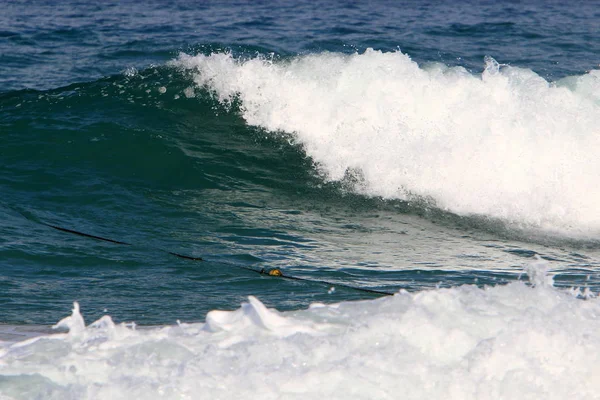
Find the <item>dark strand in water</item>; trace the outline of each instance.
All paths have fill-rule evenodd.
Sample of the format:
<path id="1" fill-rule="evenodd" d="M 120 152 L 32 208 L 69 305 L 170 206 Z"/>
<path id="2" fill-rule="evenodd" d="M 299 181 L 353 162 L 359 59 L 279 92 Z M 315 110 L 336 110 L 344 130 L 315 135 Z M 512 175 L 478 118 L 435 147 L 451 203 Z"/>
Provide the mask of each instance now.
<path id="1" fill-rule="evenodd" d="M 361 288 L 347 285 L 333 283 L 327 281 L 310 279 L 297 277 L 283 274 L 281 270 L 276 268 L 268 270 L 263 269 L 259 270 L 247 267 L 239 266 L 235 266 L 239 268 L 250 271 L 255 272 L 261 275 L 265 275 L 273 277 L 278 277 L 286 279 L 327 285 L 332 287 L 336 286 L 372 294 L 391 296 L 395 294 L 393 293 L 370 289 Z M 60 231 L 107 242 L 118 244 L 131 246 L 132 244 L 98 236 L 41 222 L 41 224 Z M 181 254 L 165 250 L 161 250 L 170 254 L 183 259 L 195 261 L 203 261 L 202 257 L 194 257 Z"/>
<path id="2" fill-rule="evenodd" d="M 111 239 L 102 237 L 81 232 L 61 227 L 41 222 L 40 223 L 46 226 L 63 232 L 70 233 L 81 236 L 91 238 L 102 241 L 118 244 L 131 246 L 131 244 L 129 243 L 124 242 Z"/>
<path id="3" fill-rule="evenodd" d="M 276 277 L 286 278 L 287 279 L 301 281 L 305 281 L 313 283 L 318 283 L 328 285 L 333 287 L 337 286 L 369 293 L 381 295 L 393 296 L 394 293 L 376 290 L 370 289 L 361 288 L 347 285 L 339 284 L 332 283 L 327 281 L 310 279 L 296 277 L 292 276 L 284 275 L 280 269 L 274 268 L 276 269 L 267 270 L 263 269 L 259 271 L 255 271 L 262 275 L 266 275 Z"/>
<path id="4" fill-rule="evenodd" d="M 129 246 L 133 246 L 133 244 L 109 238 L 99 236 L 75 230 L 51 224 L 41 221 L 36 218 L 33 218 L 25 214 L 19 210 L 7 204 L 5 204 L 6 207 L 14 211 L 20 215 L 27 220 L 59 231 L 76 235 L 110 243 Z M 179 258 L 196 261 L 203 261 L 202 257 L 197 257 L 185 255 L 178 253 L 162 249 L 156 249 L 170 254 Z"/>
<path id="5" fill-rule="evenodd" d="M 167 253 L 183 259 L 197 261 L 202 261 L 204 260 L 200 257 L 196 257 L 184 255 L 177 253 L 169 251 L 167 251 Z"/>
<path id="6" fill-rule="evenodd" d="M 120 241 L 102 237 L 78 231 L 58 226 L 40 222 L 41 224 L 46 226 L 60 231 L 77 235 L 90 238 L 97 240 L 104 241 L 116 244 L 132 246 L 132 244 Z M 203 261 L 202 257 L 197 257 L 189 256 L 169 251 L 167 250 L 157 249 L 180 258 L 185 259 L 197 261 Z"/>
<path id="7" fill-rule="evenodd" d="M 327 285 L 333 287 L 342 287 L 347 289 L 354 290 L 377 295 L 393 296 L 395 293 L 363 288 L 347 285 L 320 280 L 302 278 L 283 274 L 281 270 L 277 268 L 267 270 L 263 269 L 259 270 L 252 268 L 237 265 L 235 267 L 257 273 L 263 275 L 291 280 Z M 129 246 L 133 246 L 133 244 L 87 233 L 47 223 L 32 218 L 17 210 L 13 207 L 9 207 L 29 221 L 35 222 L 45 226 L 59 231 L 110 243 Z M 202 257 L 195 257 L 161 249 L 157 249 L 182 259 L 197 261 L 203 261 Z"/>

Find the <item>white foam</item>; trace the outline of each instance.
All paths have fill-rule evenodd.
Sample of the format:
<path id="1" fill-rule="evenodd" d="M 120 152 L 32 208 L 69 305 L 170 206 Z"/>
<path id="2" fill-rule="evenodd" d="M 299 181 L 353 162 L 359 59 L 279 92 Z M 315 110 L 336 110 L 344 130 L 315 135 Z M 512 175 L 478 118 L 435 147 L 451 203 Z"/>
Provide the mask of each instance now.
<path id="1" fill-rule="evenodd" d="M 13 344 L 0 344 L 0 392 L 4 399 L 58 398 L 63 399 L 230 399 L 396 399 L 540 399 L 597 398 L 600 388 L 600 301 L 588 294 L 585 301 L 574 297 L 578 290 L 558 291 L 545 276 L 548 266 L 538 260 L 527 269 L 536 287 L 519 282 L 503 286 L 483 288 L 467 286 L 410 293 L 403 291 L 394 296 L 374 300 L 326 305 L 320 303 L 298 312 L 280 312 L 267 308 L 254 297 L 236 311 L 214 311 L 208 314 L 207 322 L 141 330 L 114 324 L 108 316 L 86 327 L 77 305 L 61 325 L 69 327 L 70 333 L 44 336 Z"/>
<path id="2" fill-rule="evenodd" d="M 243 117 L 248 123 L 273 131 L 284 131 L 295 135 L 327 179 L 340 181 L 348 172 L 357 171 L 364 180 L 358 189 L 368 195 L 405 199 L 417 196 L 434 199 L 438 206 L 456 213 L 492 216 L 516 223 L 577 236 L 591 236 L 600 232 L 600 187 L 598 183 L 600 169 L 600 71 L 592 71 L 584 76 L 567 78 L 553 85 L 530 70 L 499 65 L 491 58 L 486 59 L 486 68 L 481 76 L 476 76 L 459 67 L 451 69 L 437 63 L 422 68 L 401 52 L 384 53 L 368 49 L 364 54 L 347 55 L 328 53 L 299 56 L 288 61 L 275 62 L 262 58 L 238 60 L 225 53 L 191 56 L 183 54 L 171 64 L 194 71 L 196 85 L 209 88 L 225 104 L 239 97 Z"/>

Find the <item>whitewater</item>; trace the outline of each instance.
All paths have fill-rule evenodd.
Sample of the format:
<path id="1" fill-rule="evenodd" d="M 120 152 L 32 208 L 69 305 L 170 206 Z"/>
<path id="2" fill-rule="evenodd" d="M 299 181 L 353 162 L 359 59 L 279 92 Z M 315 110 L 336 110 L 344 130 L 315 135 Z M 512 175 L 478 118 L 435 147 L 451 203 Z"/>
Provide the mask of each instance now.
<path id="1" fill-rule="evenodd" d="M 599 398 L 600 383 L 596 378 L 600 372 L 600 302 L 593 292 L 575 288 L 560 290 L 553 287 L 548 263 L 539 259 L 525 267 L 531 282 L 522 281 L 500 286 L 479 288 L 471 285 L 410 293 L 402 290 L 393 296 L 374 300 L 330 304 L 314 303 L 304 310 L 281 312 L 266 307 L 253 295 L 235 311 L 210 311 L 204 323 L 182 323 L 171 326 L 138 328 L 132 323 L 115 324 L 108 315 L 86 326 L 79 305 L 75 303 L 72 314 L 57 323 L 54 328 L 68 332 L 39 336 L 16 343 L 5 341 L 0 344 L 1 399 L 130 399 L 135 398 L 190 399 L 321 399 L 425 399 L 532 399 Z"/>
<path id="2" fill-rule="evenodd" d="M 210 89 L 224 106 L 239 103 L 241 114 L 247 123 L 274 132 L 291 134 L 294 141 L 300 144 L 326 180 L 351 180 L 356 191 L 369 196 L 423 202 L 460 215 L 477 215 L 503 220 L 518 228 L 589 239 L 600 232 L 600 188 L 595 184 L 600 171 L 600 70 L 549 82 L 529 69 L 501 65 L 490 57 L 486 57 L 483 72 L 479 75 L 460 67 L 450 67 L 437 63 L 420 66 L 400 51 L 385 52 L 368 49 L 364 52 L 347 55 L 332 53 L 311 54 L 278 61 L 268 57 L 236 58 L 229 53 L 182 55 L 170 64 L 192 72 L 196 87 Z"/>

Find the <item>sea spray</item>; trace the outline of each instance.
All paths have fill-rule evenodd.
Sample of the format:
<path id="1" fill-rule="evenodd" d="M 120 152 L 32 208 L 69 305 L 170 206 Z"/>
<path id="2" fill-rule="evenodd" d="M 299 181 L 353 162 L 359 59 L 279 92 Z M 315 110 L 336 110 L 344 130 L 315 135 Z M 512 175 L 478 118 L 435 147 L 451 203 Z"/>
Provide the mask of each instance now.
<path id="1" fill-rule="evenodd" d="M 535 286 L 553 286 L 553 279 L 549 272 L 549 265 L 547 261 L 543 260 L 540 256 L 536 254 L 535 257 L 536 261 L 526 265 L 525 269 L 528 275 L 530 283 Z"/>
<path id="2" fill-rule="evenodd" d="M 596 182 L 600 172 L 600 106 L 597 101 L 598 71 L 557 84 L 548 82 L 531 70 L 501 65 L 487 56 L 484 70 L 480 77 L 460 67 L 450 68 L 440 64 L 420 66 L 403 53 L 368 50 L 361 54 L 346 55 L 331 53 L 304 55 L 276 62 L 266 58 L 238 59 L 227 53 L 191 56 L 184 54 L 170 64 L 191 71 L 196 85 L 212 91 L 220 102 L 227 105 L 239 101 L 241 114 L 248 123 L 275 132 L 281 131 L 294 134 L 327 180 L 339 180 L 356 170 L 361 182 L 356 189 L 368 195 L 405 199 L 425 198 L 439 207 L 463 215 L 474 214 L 499 218 L 521 227 L 530 227 L 577 236 L 591 237 L 600 231 L 600 190 Z"/>

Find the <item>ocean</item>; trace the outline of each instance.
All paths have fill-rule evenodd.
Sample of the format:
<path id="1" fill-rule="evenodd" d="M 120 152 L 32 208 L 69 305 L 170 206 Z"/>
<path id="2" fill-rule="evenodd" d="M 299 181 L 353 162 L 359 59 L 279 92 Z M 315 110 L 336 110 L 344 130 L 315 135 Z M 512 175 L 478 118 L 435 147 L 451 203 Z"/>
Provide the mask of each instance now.
<path id="1" fill-rule="evenodd" d="M 513 1 L 163 1 L 14 1 L 0 2 L 0 399 L 529 399 L 600 398 L 600 132 L 600 1 Z"/>

